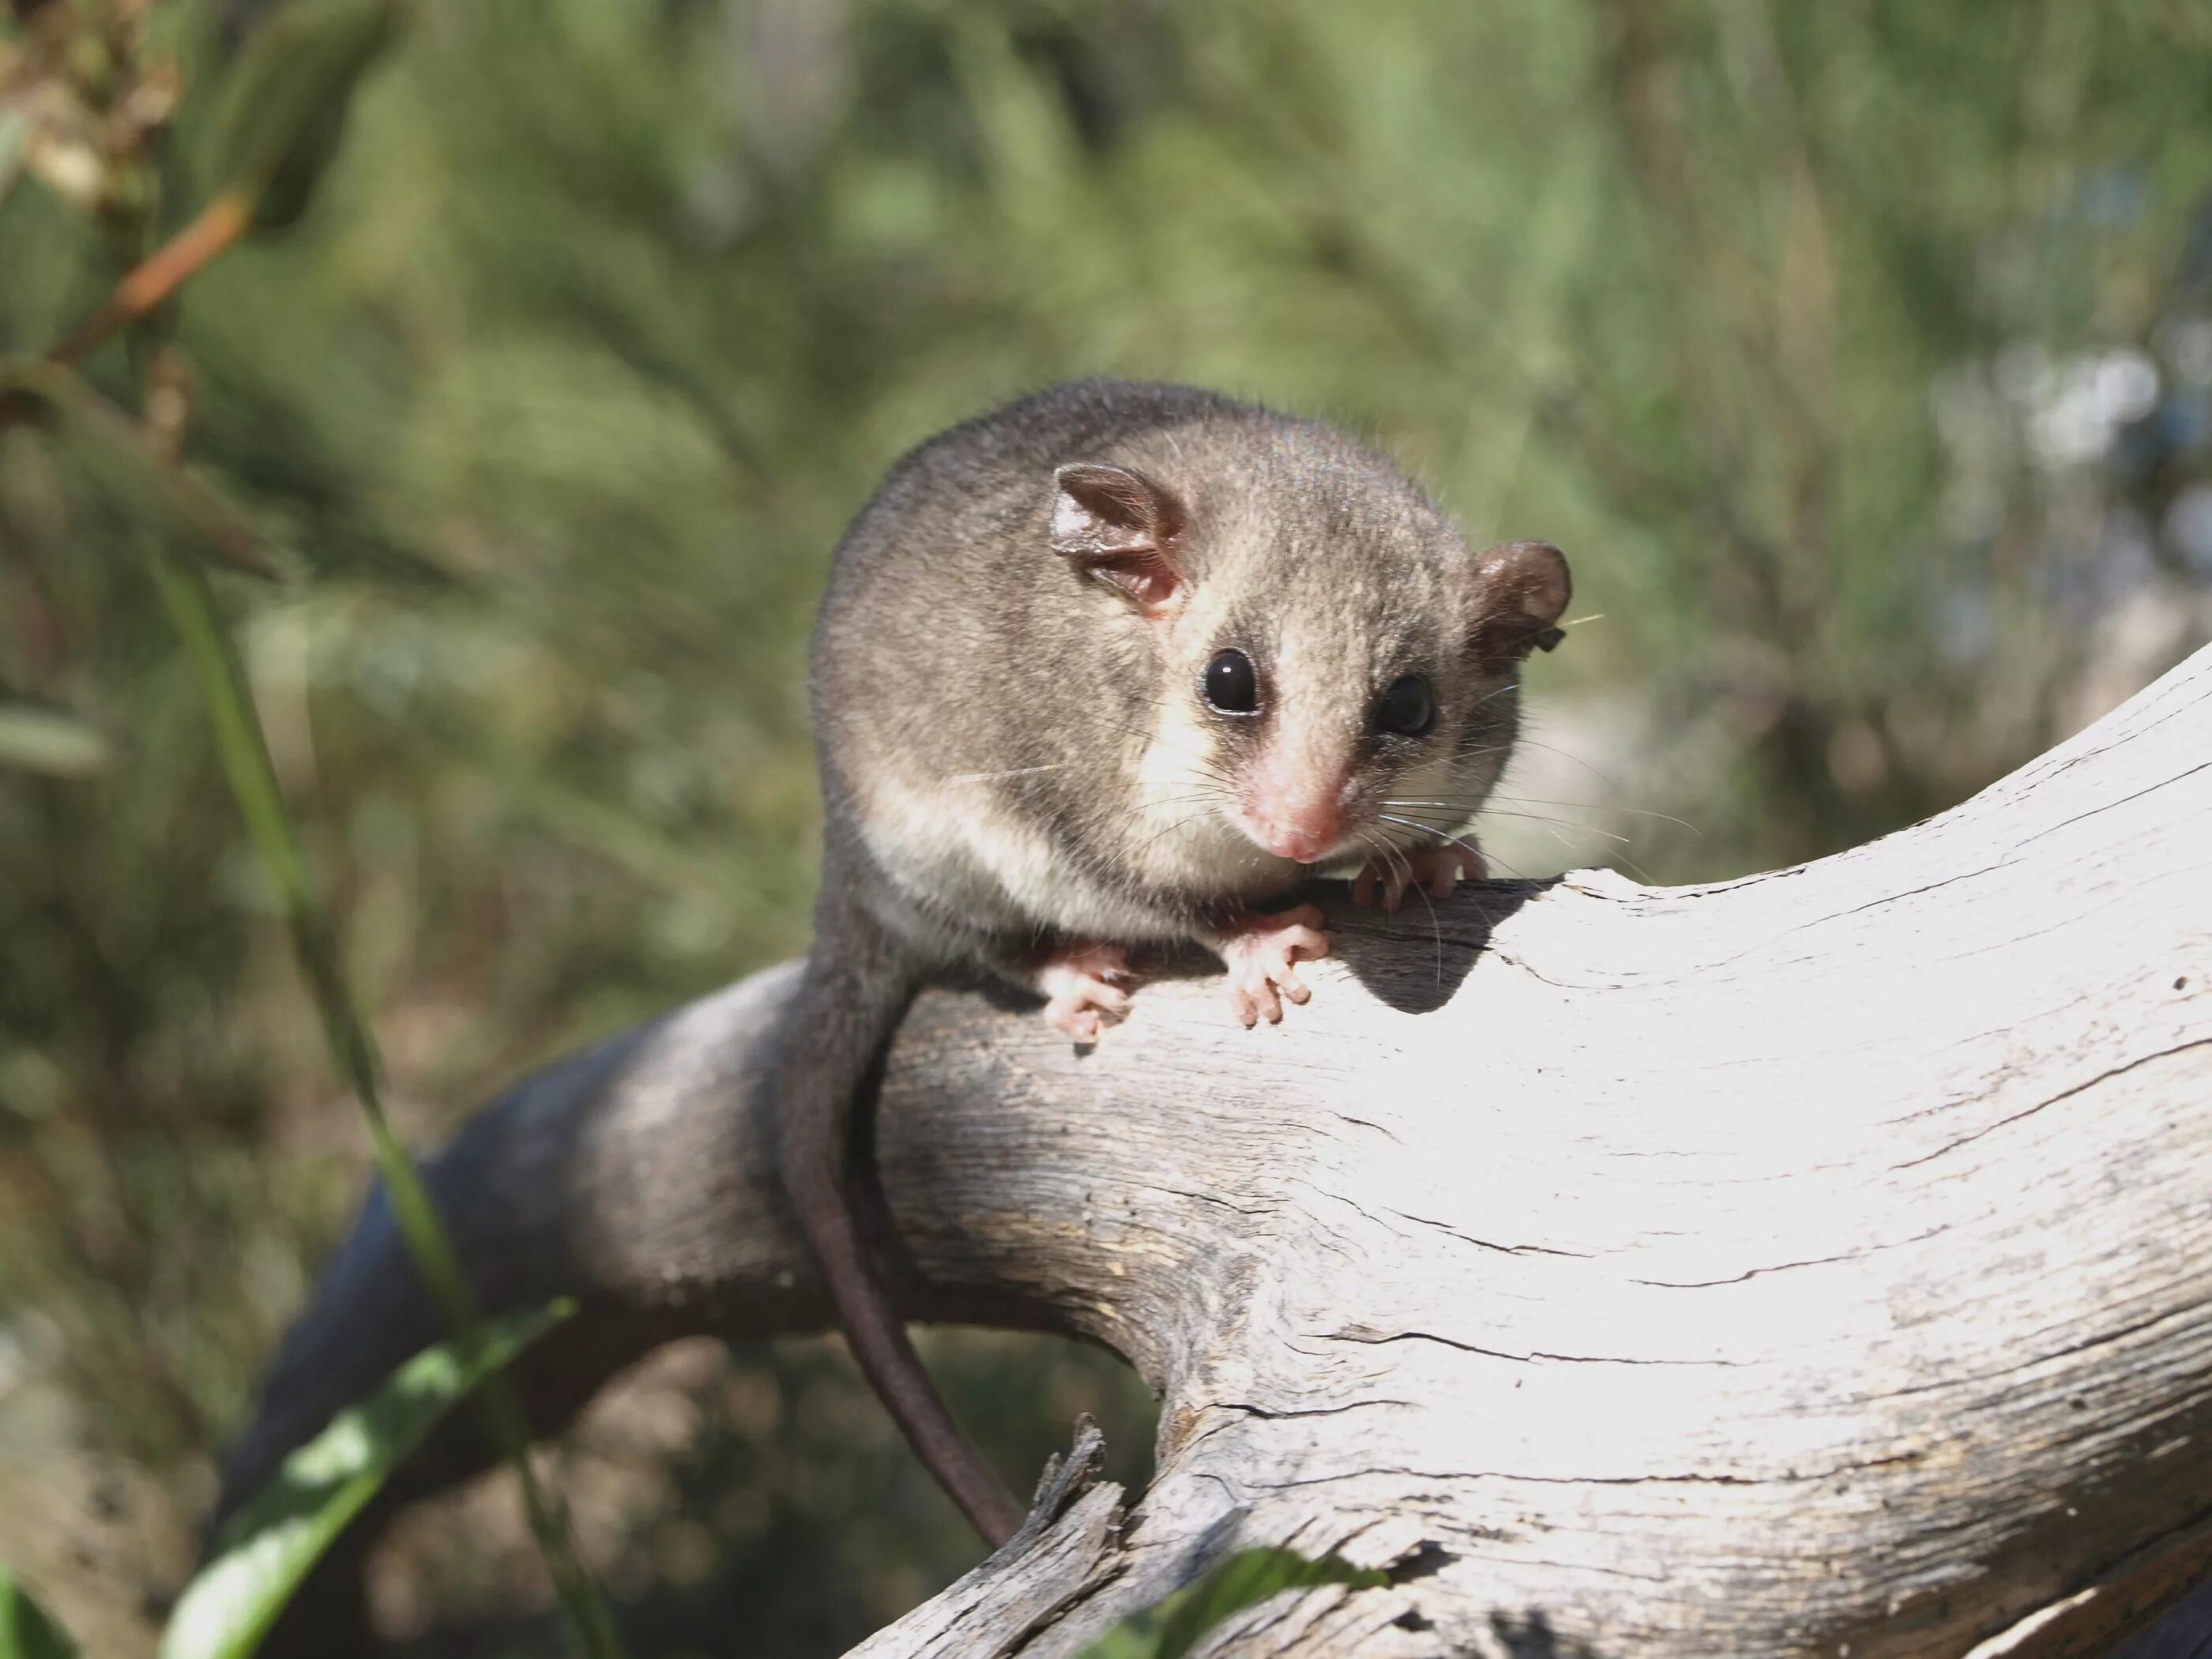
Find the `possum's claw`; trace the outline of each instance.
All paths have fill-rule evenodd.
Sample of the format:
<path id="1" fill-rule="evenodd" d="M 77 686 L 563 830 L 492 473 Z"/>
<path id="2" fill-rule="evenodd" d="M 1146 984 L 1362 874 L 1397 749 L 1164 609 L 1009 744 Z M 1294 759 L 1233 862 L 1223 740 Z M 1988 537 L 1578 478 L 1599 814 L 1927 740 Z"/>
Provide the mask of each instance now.
<path id="1" fill-rule="evenodd" d="M 1127 948 L 1113 944 L 1088 943 L 1067 945 L 1054 951 L 1040 965 L 1036 978 L 1036 988 L 1048 1000 L 1043 1013 L 1048 1023 L 1079 1044 L 1096 1043 L 1103 1024 L 1117 1022 L 1127 1015 L 1136 980 L 1128 965 Z"/>
<path id="2" fill-rule="evenodd" d="M 1331 942 L 1319 927 L 1324 919 L 1317 908 L 1308 903 L 1281 913 L 1245 913 L 1231 922 L 1223 935 L 1212 943 L 1227 966 L 1229 998 L 1237 1019 L 1249 1029 L 1261 1019 L 1278 1024 L 1282 1017 L 1281 998 L 1303 1005 L 1311 994 L 1295 969 L 1297 962 L 1323 957 L 1330 954 Z"/>
<path id="3" fill-rule="evenodd" d="M 1487 872 L 1480 851 L 1471 845 L 1456 843 L 1444 846 L 1420 848 L 1370 860 L 1354 879 L 1352 896 L 1356 905 L 1369 906 L 1379 900 L 1386 912 L 1395 913 L 1410 887 L 1419 886 L 1434 898 L 1449 898 L 1458 879 L 1481 880 Z"/>

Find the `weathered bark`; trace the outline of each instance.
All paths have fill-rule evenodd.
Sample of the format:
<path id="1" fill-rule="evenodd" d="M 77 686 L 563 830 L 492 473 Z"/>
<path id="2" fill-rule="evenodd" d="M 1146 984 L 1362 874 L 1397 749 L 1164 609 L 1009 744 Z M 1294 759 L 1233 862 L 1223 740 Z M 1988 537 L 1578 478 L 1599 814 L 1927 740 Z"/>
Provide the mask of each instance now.
<path id="1" fill-rule="evenodd" d="M 1117 1528 L 1111 1488 L 1068 1491 L 1025 1538 L 861 1651 L 1062 1656 L 1224 1548 L 1279 1540 L 1395 1569 L 1392 1586 L 1270 1603 L 1206 1650 L 1236 1654 L 2043 1655 L 2101 1653 L 2212 1565 L 2212 652 L 2203 652 L 2092 730 L 1949 813 L 1843 856 L 1716 886 L 1655 890 L 1602 872 L 1485 889 L 1390 920 L 1337 911 L 1338 957 L 1280 1029 L 1238 1030 L 1203 979 L 1148 987 L 1127 1024 L 1081 1054 L 1023 1012 L 948 991 L 918 1006 L 890 1061 L 876 1131 L 904 1304 L 917 1316 L 1081 1331 L 1125 1354 L 1163 1396 L 1158 1478 Z M 568 1290 L 588 1311 L 521 1379 L 550 1422 L 641 1348 L 677 1332 L 811 1329 L 823 1317 L 745 1086 L 790 975 L 775 969 L 521 1085 L 472 1126 L 435 1170 L 486 1300 L 502 1308 Z M 289 1342 L 232 1471 L 234 1491 L 434 1331 L 380 1210 L 372 1211 Z M 431 1485 L 469 1452 L 449 1445 L 414 1477 Z"/>

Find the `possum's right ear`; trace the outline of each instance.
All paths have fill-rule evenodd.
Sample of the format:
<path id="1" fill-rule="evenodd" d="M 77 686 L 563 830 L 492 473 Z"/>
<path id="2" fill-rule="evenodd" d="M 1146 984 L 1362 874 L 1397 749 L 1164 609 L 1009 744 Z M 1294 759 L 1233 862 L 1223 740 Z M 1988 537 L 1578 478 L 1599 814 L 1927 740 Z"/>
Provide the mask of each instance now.
<path id="1" fill-rule="evenodd" d="M 1552 651 L 1565 636 L 1559 624 L 1573 590 L 1565 556 L 1553 544 L 1539 541 L 1516 541 L 1488 548 L 1475 561 L 1478 621 L 1472 643 L 1477 654 L 1490 672 L 1508 672 L 1534 650 Z"/>
<path id="2" fill-rule="evenodd" d="M 1149 617 L 1162 617 L 1177 607 L 1186 585 L 1175 557 L 1176 540 L 1184 526 L 1184 510 L 1172 492 L 1135 471 L 1109 463 L 1070 463 L 1056 468 L 1050 533 L 1052 550 L 1085 566 L 1088 573 L 1127 596 Z"/>

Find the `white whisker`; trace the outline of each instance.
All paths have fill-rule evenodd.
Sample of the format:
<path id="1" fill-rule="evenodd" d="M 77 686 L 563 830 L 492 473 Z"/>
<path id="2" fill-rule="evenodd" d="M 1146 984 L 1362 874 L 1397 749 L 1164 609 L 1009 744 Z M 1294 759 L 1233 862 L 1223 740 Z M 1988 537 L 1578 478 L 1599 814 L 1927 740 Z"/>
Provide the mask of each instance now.
<path id="1" fill-rule="evenodd" d="M 977 783 L 1059 770 L 1073 763 L 1062 763 L 1013 769 L 1000 771 L 951 775 L 944 781 L 949 783 Z"/>

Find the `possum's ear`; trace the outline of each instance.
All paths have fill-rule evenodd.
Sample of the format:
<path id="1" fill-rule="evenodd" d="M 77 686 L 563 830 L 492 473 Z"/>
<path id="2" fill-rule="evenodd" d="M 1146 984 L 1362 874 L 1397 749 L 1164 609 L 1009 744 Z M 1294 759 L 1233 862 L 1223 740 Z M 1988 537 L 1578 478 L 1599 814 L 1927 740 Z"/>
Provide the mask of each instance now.
<path id="1" fill-rule="evenodd" d="M 1178 605 L 1186 586 L 1176 560 L 1176 543 L 1184 526 L 1184 510 L 1172 492 L 1133 470 L 1108 463 L 1066 464 L 1056 469 L 1050 535 L 1052 550 L 1084 566 L 1088 573 L 1125 594 L 1149 617 L 1158 617 Z"/>
<path id="2" fill-rule="evenodd" d="M 1477 587 L 1476 624 L 1472 645 L 1486 666 L 1507 672 L 1534 649 L 1551 650 L 1565 637 L 1558 624 L 1571 596 L 1571 580 L 1565 557 L 1555 545 L 1540 541 L 1520 541 L 1494 545 L 1476 556 L 1474 578 Z"/>

